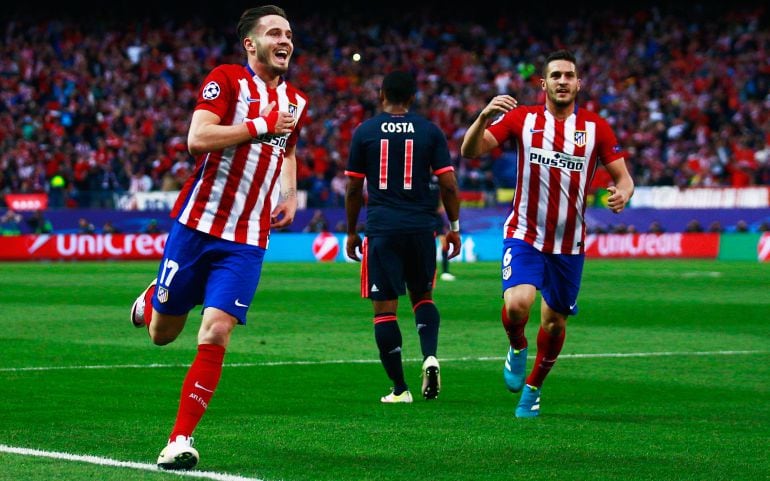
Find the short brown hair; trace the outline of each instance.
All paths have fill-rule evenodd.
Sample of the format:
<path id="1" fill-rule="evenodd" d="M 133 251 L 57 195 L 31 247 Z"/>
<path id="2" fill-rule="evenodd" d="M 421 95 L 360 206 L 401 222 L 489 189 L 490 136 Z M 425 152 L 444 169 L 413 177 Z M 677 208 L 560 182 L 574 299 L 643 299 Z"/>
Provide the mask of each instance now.
<path id="1" fill-rule="evenodd" d="M 547 75 L 547 69 L 550 62 L 557 60 L 565 60 L 570 62 L 574 64 L 577 73 L 577 63 L 576 56 L 571 51 L 562 49 L 555 51 L 548 55 L 543 65 L 542 73 L 545 78 Z"/>
<path id="2" fill-rule="evenodd" d="M 257 24 L 260 18 L 270 15 L 278 15 L 288 20 L 288 17 L 283 9 L 274 5 L 266 5 L 262 6 L 250 8 L 243 12 L 237 26 L 237 31 L 238 37 L 241 43 L 247 37 Z"/>

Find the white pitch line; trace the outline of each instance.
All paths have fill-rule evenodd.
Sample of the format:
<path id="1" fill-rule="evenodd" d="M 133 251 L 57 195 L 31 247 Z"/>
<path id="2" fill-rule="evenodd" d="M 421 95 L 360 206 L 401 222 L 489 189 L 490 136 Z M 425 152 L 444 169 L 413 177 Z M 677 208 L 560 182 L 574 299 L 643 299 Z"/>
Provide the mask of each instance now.
<path id="1" fill-rule="evenodd" d="M 208 479 L 219 481 L 263 481 L 262 479 L 256 478 L 251 478 L 235 475 L 205 471 L 165 471 L 152 464 L 133 462 L 120 461 L 101 457 L 86 455 L 78 455 L 67 453 L 34 449 L 14 447 L 0 444 L 0 452 L 27 456 L 42 457 L 70 461 L 82 462 L 92 464 L 104 466 L 126 468 L 148 471 L 166 473 L 186 477 Z"/>
<path id="2" fill-rule="evenodd" d="M 655 352 L 609 353 L 561 354 L 558 359 L 584 359 L 617 358 L 662 357 L 685 356 L 712 356 L 717 355 L 724 356 L 737 355 L 770 354 L 770 351 L 758 350 L 707 351 L 677 352 L 673 351 Z M 167 364 L 153 363 L 151 364 L 94 365 L 52 366 L 5 368 L 0 368 L 0 372 L 50 371 L 65 370 L 90 370 L 125 369 L 188 368 L 190 364 Z M 261 367 L 284 366 L 326 365 L 341 364 L 376 364 L 381 362 L 377 359 L 349 359 L 344 360 L 290 361 L 269 361 L 249 363 L 225 363 L 225 367 Z M 502 361 L 505 357 L 497 356 L 483 356 L 476 357 L 441 358 L 441 362 L 495 361 Z M 421 358 L 404 359 L 404 362 L 422 362 Z"/>
<path id="3" fill-rule="evenodd" d="M 705 351 L 683 352 L 668 351 L 658 352 L 613 353 L 597 353 L 575 354 L 560 354 L 557 359 L 584 359 L 607 358 L 628 358 L 651 357 L 693 356 L 731 355 L 770 354 L 770 351 L 756 350 L 747 350 L 739 351 Z M 505 359 L 498 357 L 482 357 L 478 358 L 459 358 L 456 360 L 474 360 L 483 361 L 500 360 Z"/>

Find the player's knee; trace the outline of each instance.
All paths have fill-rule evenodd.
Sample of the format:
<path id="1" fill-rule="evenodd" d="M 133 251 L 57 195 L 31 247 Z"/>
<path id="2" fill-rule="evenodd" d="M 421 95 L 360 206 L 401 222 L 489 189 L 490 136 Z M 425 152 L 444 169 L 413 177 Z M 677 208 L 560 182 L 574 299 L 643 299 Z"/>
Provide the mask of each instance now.
<path id="1" fill-rule="evenodd" d="M 547 316 L 542 319 L 541 324 L 542 329 L 550 334 L 555 336 L 559 336 L 565 330 L 566 326 L 566 318 L 558 316 Z"/>
<path id="2" fill-rule="evenodd" d="M 531 301 L 524 297 L 513 297 L 506 300 L 505 305 L 509 318 L 515 321 L 525 319 L 529 314 L 532 303 Z"/>
<path id="3" fill-rule="evenodd" d="M 178 335 L 178 333 L 154 329 L 150 325 L 149 333 L 151 340 L 155 345 L 162 346 L 166 345 L 174 341 Z"/>
<path id="4" fill-rule="evenodd" d="M 433 302 L 432 294 L 431 290 L 423 293 L 416 294 L 410 291 L 409 290 L 409 295 L 412 306 L 414 308 L 419 304 L 426 302 Z"/>
<path id="5" fill-rule="evenodd" d="M 150 337 L 153 343 L 160 346 L 166 345 L 174 341 L 180 334 L 185 324 L 186 319 L 186 315 L 176 316 L 162 314 L 153 310 L 153 317 L 148 329 Z"/>
<path id="6" fill-rule="evenodd" d="M 517 287 L 507 289 L 504 293 L 504 302 L 509 318 L 513 321 L 517 321 L 522 320 L 528 317 L 531 308 L 535 301 L 536 291 L 534 286 L 515 286 Z"/>
<path id="7" fill-rule="evenodd" d="M 237 321 L 228 317 L 209 320 L 203 323 L 199 335 L 199 343 L 204 344 L 214 344 L 223 346 L 227 346 L 229 342 L 230 336 Z"/>

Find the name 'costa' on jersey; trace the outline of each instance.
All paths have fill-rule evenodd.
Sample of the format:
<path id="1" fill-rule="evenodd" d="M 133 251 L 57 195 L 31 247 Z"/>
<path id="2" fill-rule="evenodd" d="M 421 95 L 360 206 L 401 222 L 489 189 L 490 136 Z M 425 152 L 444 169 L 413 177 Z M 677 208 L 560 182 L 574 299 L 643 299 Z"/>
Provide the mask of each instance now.
<path id="1" fill-rule="evenodd" d="M 431 176 L 453 170 L 445 136 L 437 126 L 418 114 L 392 114 L 383 112 L 362 123 L 355 131 L 352 139 L 346 174 L 353 177 L 366 178 L 368 199 L 367 206 L 366 235 L 370 236 L 383 234 L 431 232 L 435 230 L 437 207 L 436 195 L 430 186 Z"/>
<path id="2" fill-rule="evenodd" d="M 560 121 L 541 106 L 519 106 L 494 121 L 487 129 L 501 145 L 508 138 L 515 142 L 517 149 L 517 182 L 511 212 L 504 224 L 504 237 L 524 240 L 542 252 L 558 254 L 583 254 L 585 246 L 585 225 L 584 221 L 586 191 L 593 178 L 599 162 L 607 164 L 623 157 L 623 152 L 605 119 L 593 112 L 577 108 L 567 119 Z"/>
<path id="3" fill-rule="evenodd" d="M 291 113 L 297 120 L 297 125 L 291 134 L 274 135 L 266 134 L 250 142 L 197 156 L 195 170 L 181 190 L 171 214 L 180 222 L 194 229 L 223 239 L 267 248 L 270 230 L 270 214 L 278 201 L 280 187 L 276 189 L 286 148 L 296 145 L 308 103 L 307 96 L 285 80 L 275 88 L 268 87 L 249 66 L 230 64 L 217 66 L 202 83 L 195 110 L 203 109 L 213 112 L 221 118 L 220 125 L 235 125 L 260 116 L 260 109 L 275 101 L 275 110 Z"/>

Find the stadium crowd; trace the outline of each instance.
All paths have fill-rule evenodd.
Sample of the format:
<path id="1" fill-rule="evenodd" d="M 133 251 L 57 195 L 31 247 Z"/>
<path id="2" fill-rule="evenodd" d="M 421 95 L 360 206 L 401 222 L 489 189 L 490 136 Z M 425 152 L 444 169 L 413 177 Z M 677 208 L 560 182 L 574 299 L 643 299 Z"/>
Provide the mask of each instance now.
<path id="1" fill-rule="evenodd" d="M 463 190 L 489 191 L 513 185 L 512 152 L 499 149 L 482 159 L 462 159 L 458 149 L 466 128 L 488 99 L 499 93 L 512 93 L 523 104 L 543 101 L 538 69 L 546 53 L 554 48 L 573 47 L 579 59 L 583 88 L 578 101 L 581 107 L 598 111 L 609 120 L 629 154 L 629 167 L 638 185 L 719 186 L 770 185 L 770 34 L 765 7 L 726 9 L 717 13 L 693 7 L 684 12 L 663 6 L 629 11 L 606 9 L 574 17 L 553 15 L 534 26 L 531 17 L 493 16 L 486 21 L 435 20 L 425 13 L 404 16 L 397 22 L 354 14 L 325 15 L 291 10 L 296 52 L 289 76 L 311 97 L 310 121 L 304 126 L 298 147 L 299 185 L 308 192 L 308 207 L 340 207 L 346 182 L 343 172 L 353 128 L 376 111 L 378 86 L 385 71 L 403 66 L 417 75 L 420 91 L 415 107 L 439 125 L 446 134 Z M 179 189 L 195 163 L 186 150 L 186 130 L 203 74 L 221 62 L 241 63 L 243 55 L 233 33 L 194 19 L 100 22 L 62 18 L 35 19 L 17 18 L 0 25 L 0 193 L 49 192 L 51 207 L 113 207 L 113 193 Z"/>

